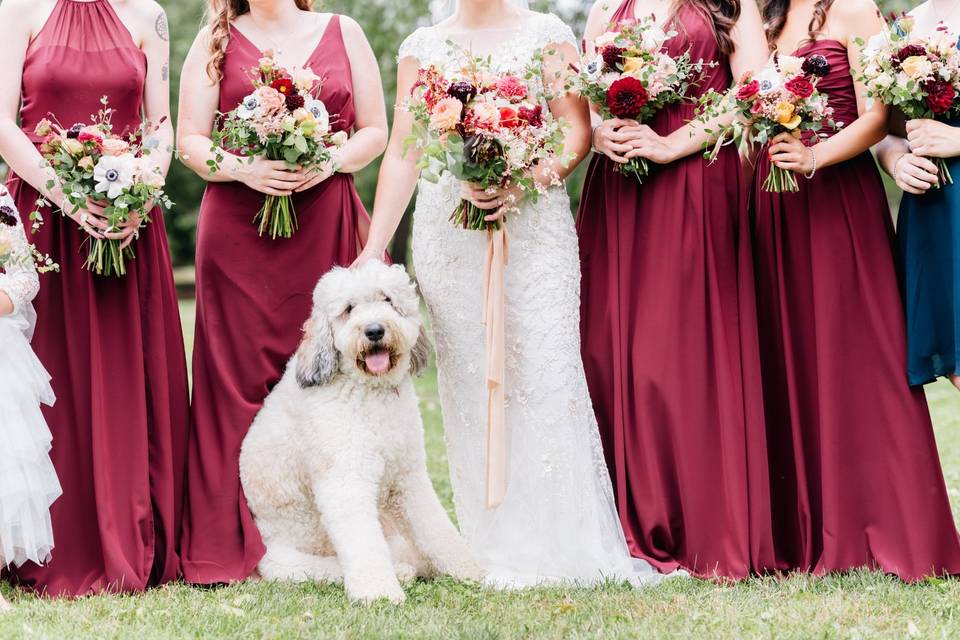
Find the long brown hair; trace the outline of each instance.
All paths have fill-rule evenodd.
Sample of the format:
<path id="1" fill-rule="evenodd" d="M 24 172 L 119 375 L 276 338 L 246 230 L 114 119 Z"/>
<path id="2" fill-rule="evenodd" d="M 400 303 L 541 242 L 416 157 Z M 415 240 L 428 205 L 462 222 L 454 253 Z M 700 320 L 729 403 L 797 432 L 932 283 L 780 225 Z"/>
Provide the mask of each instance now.
<path id="1" fill-rule="evenodd" d="M 214 83 L 219 82 L 222 78 L 222 67 L 229 36 L 230 23 L 237 17 L 250 12 L 249 0 L 207 0 L 207 22 L 209 30 L 209 48 L 210 58 L 206 67 L 207 74 Z M 311 11 L 315 0 L 294 0 L 298 8 L 305 11 Z"/>
<path id="2" fill-rule="evenodd" d="M 710 20 L 720 51 L 726 55 L 734 53 L 735 45 L 731 33 L 741 14 L 741 0 L 675 0 L 675 15 L 683 6 L 688 5 L 699 11 Z"/>
<path id="3" fill-rule="evenodd" d="M 763 0 L 761 12 L 765 27 L 768 42 L 772 48 L 782 33 L 785 26 L 791 2 L 787 0 Z M 828 12 L 835 0 L 818 0 L 814 8 L 813 16 L 808 26 L 808 37 L 810 41 L 815 40 L 825 26 Z"/>

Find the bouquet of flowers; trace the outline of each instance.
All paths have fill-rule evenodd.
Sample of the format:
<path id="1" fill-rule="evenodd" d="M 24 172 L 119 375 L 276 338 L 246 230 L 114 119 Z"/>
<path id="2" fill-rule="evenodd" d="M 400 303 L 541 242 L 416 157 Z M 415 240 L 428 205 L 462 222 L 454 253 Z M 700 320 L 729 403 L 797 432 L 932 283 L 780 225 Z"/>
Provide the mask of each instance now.
<path id="1" fill-rule="evenodd" d="M 316 172 L 333 158 L 332 150 L 346 142 L 347 132 L 332 133 L 328 110 L 319 97 L 323 81 L 308 68 L 288 70 L 278 65 L 271 52 L 267 52 L 250 72 L 254 91 L 233 111 L 220 115 L 220 126 L 213 132 L 214 158 L 208 162 L 211 174 L 217 172 L 224 157 L 223 149 L 235 150 L 253 161 L 254 157 L 261 156 L 273 161 L 285 161 L 290 169 L 304 167 Z M 268 232 L 272 239 L 292 237 L 297 227 L 296 215 L 291 197 L 267 195 L 264 204 L 253 220 L 262 236 Z"/>
<path id="2" fill-rule="evenodd" d="M 858 42 L 863 47 L 860 61 L 862 70 L 856 78 L 867 87 L 867 98 L 900 109 L 908 119 L 927 118 L 935 119 L 960 116 L 960 51 L 957 46 L 958 36 L 941 23 L 932 37 L 923 38 L 912 36 L 914 19 L 905 15 L 866 43 Z M 935 159 L 942 179 L 951 184 L 953 181 L 944 158 Z"/>
<path id="3" fill-rule="evenodd" d="M 40 253 L 33 245 L 25 243 L 25 237 L 23 231 L 19 228 L 20 221 L 9 197 L 0 185 L 0 271 L 6 271 L 14 267 L 22 267 L 31 262 L 40 274 L 52 271 L 59 271 L 59 266 L 48 256 Z"/>
<path id="4" fill-rule="evenodd" d="M 40 120 L 34 132 L 43 138 L 41 153 L 54 172 L 73 215 L 86 208 L 88 199 L 103 204 L 108 233 L 117 232 L 131 221 L 137 221 L 140 229 L 150 223 L 150 212 L 156 202 L 168 208 L 173 205 L 163 190 L 165 179 L 161 169 L 151 156 L 158 144 L 153 136 L 159 126 L 144 121 L 136 131 L 119 136 L 113 132 L 112 111 L 105 96 L 101 101 L 102 107 L 88 125 L 78 123 L 66 128 L 48 119 Z M 133 246 L 122 247 L 122 240 L 90 237 L 86 268 L 99 275 L 122 276 L 126 274 L 126 262 L 135 258 Z M 40 208 L 51 204 L 42 198 L 37 203 L 38 211 L 31 214 L 31 218 L 37 219 Z M 52 189 L 56 184 L 52 179 L 47 186 Z"/>
<path id="5" fill-rule="evenodd" d="M 685 100 L 689 87 L 699 81 L 705 67 L 712 66 L 700 60 L 693 62 L 688 51 L 675 59 L 662 50 L 665 41 L 677 35 L 675 31 L 666 32 L 657 25 L 654 17 L 650 16 L 642 21 L 616 26 L 595 40 L 596 59 L 585 64 L 573 80 L 578 92 L 595 105 L 605 120 L 613 117 L 641 122 L 650 118 L 664 106 Z M 648 164 L 645 158 L 634 158 L 628 163 L 614 165 L 617 171 L 635 176 L 639 180 L 648 173 Z"/>
<path id="6" fill-rule="evenodd" d="M 828 103 L 828 97 L 817 89 L 818 80 L 829 72 L 829 61 L 820 54 L 807 57 L 774 55 L 768 65 L 758 74 L 746 74 L 726 96 L 712 92 L 702 98 L 700 121 L 708 122 L 720 115 L 732 112 L 737 116 L 733 122 L 716 130 L 717 140 L 705 154 L 708 159 L 715 160 L 724 145 L 733 142 L 739 145 L 765 144 L 784 131 L 800 137 L 803 132 L 812 132 L 818 136 L 825 126 L 837 130 L 844 124 L 833 120 L 833 110 Z M 799 188 L 794 172 L 773 165 L 763 185 L 766 192 L 797 192 Z"/>
<path id="7" fill-rule="evenodd" d="M 569 161 L 563 156 L 564 122 L 552 117 L 540 86 L 542 56 L 535 56 L 534 62 L 520 75 L 493 72 L 490 60 L 467 55 L 459 71 L 448 76 L 435 66 L 419 69 L 418 78 L 405 107 L 414 117 L 413 133 L 407 141 L 407 147 L 414 146 L 422 152 L 418 165 L 424 179 L 436 183 L 443 173 L 450 174 L 460 180 L 476 183 L 486 189 L 513 184 L 519 188 L 523 199 L 536 200 L 542 188 L 529 172 L 537 165 L 554 158 Z M 490 226 L 484 219 L 489 213 L 464 200 L 459 203 L 450 218 L 454 224 L 471 230 L 483 230 Z"/>

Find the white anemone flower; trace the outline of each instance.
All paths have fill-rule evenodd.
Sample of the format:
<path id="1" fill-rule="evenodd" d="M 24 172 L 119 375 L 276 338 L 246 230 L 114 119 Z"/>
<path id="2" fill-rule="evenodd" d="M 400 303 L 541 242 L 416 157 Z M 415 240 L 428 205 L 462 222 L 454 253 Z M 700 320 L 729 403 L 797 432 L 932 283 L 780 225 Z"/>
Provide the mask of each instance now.
<path id="1" fill-rule="evenodd" d="M 119 156 L 103 156 L 94 168 L 95 192 L 100 193 L 105 193 L 110 200 L 118 198 L 125 190 L 133 185 L 136 169 L 136 159 L 130 154 L 123 154 Z"/>
<path id="2" fill-rule="evenodd" d="M 305 109 L 312 114 L 317 123 L 317 130 L 321 132 L 321 135 L 325 135 L 330 130 L 330 121 L 329 114 L 323 102 L 313 98 L 308 98 L 304 106 Z"/>
<path id="3" fill-rule="evenodd" d="M 259 113 L 260 105 L 259 97 L 255 92 L 245 97 L 237 109 L 237 113 L 238 117 L 244 120 L 249 120 Z"/>

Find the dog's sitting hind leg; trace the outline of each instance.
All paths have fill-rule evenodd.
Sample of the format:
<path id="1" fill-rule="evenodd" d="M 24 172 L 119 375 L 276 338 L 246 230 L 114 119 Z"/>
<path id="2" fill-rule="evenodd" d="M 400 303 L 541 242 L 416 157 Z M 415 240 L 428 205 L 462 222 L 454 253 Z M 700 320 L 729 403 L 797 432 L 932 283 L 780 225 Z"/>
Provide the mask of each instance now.
<path id="1" fill-rule="evenodd" d="M 315 581 L 341 584 L 343 580 L 343 573 L 337 558 L 332 556 L 319 556 L 306 553 L 291 546 L 276 543 L 267 545 L 267 551 L 257 567 L 262 578 L 266 580 L 281 580 L 297 582 L 306 582 Z"/>

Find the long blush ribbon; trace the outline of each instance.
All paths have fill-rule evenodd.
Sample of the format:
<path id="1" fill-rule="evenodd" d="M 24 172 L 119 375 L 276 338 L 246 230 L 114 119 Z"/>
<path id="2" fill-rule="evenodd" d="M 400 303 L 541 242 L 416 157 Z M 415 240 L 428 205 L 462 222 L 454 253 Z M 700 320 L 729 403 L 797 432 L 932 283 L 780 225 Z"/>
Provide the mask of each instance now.
<path id="1" fill-rule="evenodd" d="M 505 306 L 504 283 L 505 268 L 509 260 L 509 245 L 507 233 L 501 222 L 501 229 L 489 229 L 485 264 L 484 299 L 482 322 L 485 327 L 486 381 L 488 392 L 488 417 L 486 451 L 486 509 L 494 509 L 502 503 L 505 496 L 507 480 L 507 454 L 505 412 Z"/>

